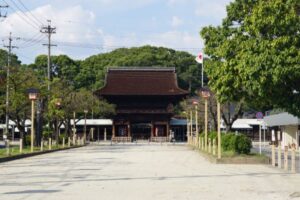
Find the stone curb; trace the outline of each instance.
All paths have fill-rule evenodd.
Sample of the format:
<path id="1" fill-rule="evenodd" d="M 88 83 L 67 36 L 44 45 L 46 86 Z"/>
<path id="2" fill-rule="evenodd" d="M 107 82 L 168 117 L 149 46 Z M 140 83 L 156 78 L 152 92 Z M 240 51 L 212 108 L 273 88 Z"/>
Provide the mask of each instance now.
<path id="1" fill-rule="evenodd" d="M 270 158 L 266 158 L 268 157 L 262 159 L 254 157 L 248 157 L 224 158 L 219 159 L 213 156 L 199 150 L 199 149 L 192 147 L 193 149 L 197 151 L 207 160 L 211 163 L 216 164 L 260 164 L 267 165 L 271 164 L 271 162 Z"/>
<path id="2" fill-rule="evenodd" d="M 61 149 L 47 150 L 36 152 L 30 153 L 26 153 L 12 156 L 0 158 L 0 163 L 2 163 L 16 160 L 26 158 L 35 156 L 40 155 L 41 155 L 54 152 L 67 150 L 72 149 L 78 148 L 86 146 L 87 145 L 85 145 L 81 146 L 68 147 Z"/>

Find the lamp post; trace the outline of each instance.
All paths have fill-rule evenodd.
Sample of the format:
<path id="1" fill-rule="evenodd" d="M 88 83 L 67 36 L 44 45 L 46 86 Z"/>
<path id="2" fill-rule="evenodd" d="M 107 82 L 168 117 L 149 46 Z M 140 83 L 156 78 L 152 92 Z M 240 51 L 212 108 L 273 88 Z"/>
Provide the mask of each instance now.
<path id="1" fill-rule="evenodd" d="M 205 151 L 207 151 L 208 130 L 208 99 L 210 96 L 210 91 L 206 88 L 202 88 L 201 92 L 201 96 L 205 99 Z"/>
<path id="2" fill-rule="evenodd" d="M 196 143 L 197 145 L 199 135 L 198 124 L 198 101 L 197 100 L 193 100 L 192 104 L 195 106 L 195 118 L 196 124 L 194 125 L 196 125 L 195 129 L 196 133 Z"/>
<path id="3" fill-rule="evenodd" d="M 86 121 L 88 110 L 86 109 L 84 110 L 85 118 L 84 131 L 84 144 L 86 141 Z"/>
<path id="4" fill-rule="evenodd" d="M 187 124 L 186 131 L 186 136 L 189 143 L 189 122 L 188 115 L 187 111 L 183 111 L 183 113 L 186 117 L 186 126 Z"/>
<path id="5" fill-rule="evenodd" d="M 58 117 L 56 115 L 56 144 L 59 145 L 59 130 L 58 123 L 59 125 L 58 121 Z M 55 105 L 58 110 L 61 108 L 61 103 L 62 99 L 61 98 L 57 98 L 55 102 Z"/>
<path id="6" fill-rule="evenodd" d="M 221 105 L 218 100 L 217 105 L 217 118 L 218 128 L 217 133 L 218 139 L 217 137 L 218 141 L 218 159 L 221 159 Z"/>
<path id="7" fill-rule="evenodd" d="M 37 100 L 39 92 L 38 90 L 34 88 L 31 88 L 27 90 L 29 96 L 29 100 L 31 100 L 31 105 L 32 103 L 31 108 L 32 108 L 31 113 L 31 152 L 33 152 L 34 142 L 34 112 L 35 114 L 34 107 L 34 101 Z"/>
<path id="8" fill-rule="evenodd" d="M 193 111 L 191 107 L 190 114 L 190 137 L 191 141 L 190 141 L 192 145 L 193 139 Z"/>

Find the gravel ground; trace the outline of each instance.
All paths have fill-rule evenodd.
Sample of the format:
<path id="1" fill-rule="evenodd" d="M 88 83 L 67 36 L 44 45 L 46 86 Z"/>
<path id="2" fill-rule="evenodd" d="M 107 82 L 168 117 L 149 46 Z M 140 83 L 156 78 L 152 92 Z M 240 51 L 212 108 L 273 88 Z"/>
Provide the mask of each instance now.
<path id="1" fill-rule="evenodd" d="M 188 199 L 203 200 L 214 199 L 231 200 L 240 199 L 245 200 L 276 199 L 280 200 L 289 199 L 300 199 L 300 174 L 291 174 L 269 166 L 259 165 L 221 165 L 211 164 L 197 153 L 184 145 L 167 145 L 129 144 L 125 145 L 96 145 L 38 156 L 30 158 L 0 164 L 0 200 L 27 200 L 88 200 L 92 199 L 117 200 L 146 200 L 150 199 L 161 200 L 176 199 L 181 200 Z"/>

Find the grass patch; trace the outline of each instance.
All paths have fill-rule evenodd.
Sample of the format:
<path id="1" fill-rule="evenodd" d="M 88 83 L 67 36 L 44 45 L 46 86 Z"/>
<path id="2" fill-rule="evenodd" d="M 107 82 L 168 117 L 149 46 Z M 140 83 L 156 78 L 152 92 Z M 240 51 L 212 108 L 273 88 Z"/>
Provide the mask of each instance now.
<path id="1" fill-rule="evenodd" d="M 20 153 L 20 151 L 19 146 L 10 146 L 10 150 L 9 152 L 10 152 L 9 156 L 7 154 L 7 149 L 5 148 L 0 149 L 0 158 L 2 158 L 6 157 L 18 155 L 32 153 L 31 150 L 31 146 L 27 146 L 23 147 L 22 153 Z M 54 145 L 56 146 L 52 146 L 52 150 L 61 149 L 62 149 L 62 145 Z M 41 152 L 41 151 L 40 147 L 34 147 L 33 153 L 34 152 Z M 46 151 L 48 150 L 48 146 L 44 146 L 44 151 Z"/>
<path id="2" fill-rule="evenodd" d="M 240 158 L 238 157 L 245 158 L 245 157 L 252 158 L 250 157 L 261 159 L 265 159 L 269 157 L 265 156 L 267 155 L 255 153 L 243 154 L 239 154 L 233 151 L 222 151 L 222 157 L 227 158 Z"/>

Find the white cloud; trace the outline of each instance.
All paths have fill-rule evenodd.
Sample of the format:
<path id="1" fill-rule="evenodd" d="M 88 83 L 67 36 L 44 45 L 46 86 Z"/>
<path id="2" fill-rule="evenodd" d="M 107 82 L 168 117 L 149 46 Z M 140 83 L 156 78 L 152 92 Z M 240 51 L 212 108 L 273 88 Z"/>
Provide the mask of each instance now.
<path id="1" fill-rule="evenodd" d="M 174 16 L 173 15 L 171 24 L 173 27 L 177 27 L 182 25 L 183 24 L 183 20 L 176 16 Z"/>
<path id="2" fill-rule="evenodd" d="M 96 41 L 100 34 L 95 31 L 95 15 L 93 12 L 84 9 L 80 6 L 75 6 L 63 9 L 57 9 L 50 5 L 44 5 L 46 6 L 38 7 L 30 12 L 38 19 L 34 19 L 29 12 L 24 14 L 19 11 L 14 13 L 10 14 L 6 20 L 2 22 L 0 32 L 0 37 L 6 37 L 11 31 L 15 37 L 21 37 L 21 41 L 14 41 L 14 44 L 21 48 L 15 51 L 25 54 L 33 59 L 37 55 L 46 53 L 46 47 L 42 46 L 42 43 L 46 43 L 46 35 L 43 36 L 40 32 L 41 24 L 47 25 L 47 19 L 51 19 L 52 23 L 57 29 L 56 34 L 51 35 L 54 42 L 82 43 L 80 44 L 92 43 Z M 67 51 L 63 45 L 59 45 L 53 48 L 53 54 L 67 53 L 71 56 L 77 57 L 81 57 L 83 51 Z M 33 39 L 32 41 L 28 41 L 28 39 Z"/>
<path id="3" fill-rule="evenodd" d="M 57 28 L 57 33 L 53 35 L 53 42 L 59 45 L 53 48 L 53 55 L 64 53 L 76 59 L 82 59 L 91 55 L 121 47 L 129 47 L 147 45 L 161 46 L 197 53 L 203 47 L 203 43 L 197 32 L 193 33 L 186 31 L 166 31 L 162 33 L 128 32 L 124 35 L 118 35 L 120 32 L 108 32 L 97 25 L 96 12 L 98 17 L 99 9 L 88 9 L 82 7 L 77 4 L 69 7 L 64 6 L 57 8 L 58 1 L 54 0 L 57 4 L 46 5 L 36 8 L 30 12 L 46 25 L 46 19 L 52 19 L 52 25 Z M 39 32 L 40 26 L 36 20 L 33 19 L 28 12 L 25 17 L 21 12 L 10 14 L 6 20 L 1 23 L 0 37 L 6 36 L 11 32 L 16 36 L 27 38 L 34 38 L 39 40 L 43 37 Z M 37 55 L 46 53 L 47 49 L 41 44 L 47 42 L 45 37 L 43 40 L 36 44 L 32 43 L 25 43 L 28 48 L 21 48 L 15 51 L 26 58 L 23 62 L 28 63 L 32 62 Z M 94 6 L 97 3 L 103 5 L 108 5 L 108 8 L 119 3 L 120 8 L 130 1 L 128 0 L 123 1 L 119 0 L 91 0 Z M 183 24 L 183 20 L 174 15 L 171 22 L 172 27 L 177 27 Z M 150 3 L 159 0 L 140 0 L 135 6 L 130 5 L 131 8 L 140 6 L 144 6 Z M 188 0 L 170 0 L 170 2 L 177 3 L 183 3 Z M 157 24 L 160 19 L 153 17 L 151 23 Z M 19 42 L 14 45 L 24 46 L 24 40 Z M 70 47 L 61 43 L 68 44 L 76 43 L 77 45 Z M 25 21 L 30 21 L 31 26 Z M 84 48 L 77 46 L 81 44 Z M 80 0 L 74 0 L 75 3 Z M 64 0 L 62 4 L 66 4 Z M 95 10 L 95 12 L 90 11 Z"/>
<path id="4" fill-rule="evenodd" d="M 173 48 L 179 50 L 187 51 L 194 54 L 199 52 L 203 47 L 203 42 L 199 35 L 197 34 L 192 34 L 187 32 L 173 31 L 170 31 L 160 34 L 153 35 L 153 39 L 147 41 L 145 42 L 151 45 L 168 47 Z"/>
<path id="5" fill-rule="evenodd" d="M 173 31 L 168 31 L 163 33 L 157 34 L 143 35 L 145 36 L 137 35 L 136 33 L 132 33 L 122 37 L 116 35 L 104 33 L 103 31 L 99 29 L 99 33 L 102 37 L 104 46 L 103 47 L 103 53 L 117 48 L 124 47 L 131 47 L 147 45 L 159 46 L 166 47 L 189 52 L 193 54 L 197 54 L 203 47 L 203 42 L 198 34 L 191 34 L 187 32 Z"/>
<path id="6" fill-rule="evenodd" d="M 173 5 L 180 4 L 189 3 L 193 0 L 167 0 L 167 4 L 170 6 L 175 6 Z"/>
<path id="7" fill-rule="evenodd" d="M 226 5 L 228 5 L 231 0 L 212 0 L 208 1 L 204 0 L 201 0 L 197 1 L 195 13 L 197 16 L 204 17 L 211 17 L 217 19 L 221 19 L 225 17 L 226 15 Z"/>

